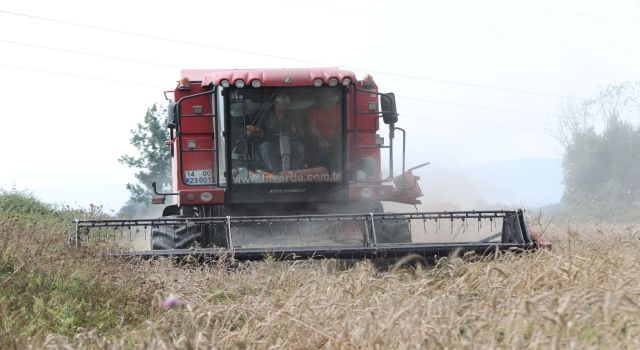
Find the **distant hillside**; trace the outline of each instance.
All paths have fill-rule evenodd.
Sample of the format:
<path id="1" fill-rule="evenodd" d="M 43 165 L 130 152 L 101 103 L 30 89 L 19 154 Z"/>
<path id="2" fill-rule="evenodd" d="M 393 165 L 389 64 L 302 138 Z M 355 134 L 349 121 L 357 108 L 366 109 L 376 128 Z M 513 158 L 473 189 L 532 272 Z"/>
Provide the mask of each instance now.
<path id="1" fill-rule="evenodd" d="M 437 207 L 441 205 L 454 205 L 460 208 L 472 208 L 480 206 L 488 207 L 494 204 L 500 204 L 514 206 L 537 207 L 559 202 L 563 193 L 561 159 L 517 159 L 475 166 L 456 168 L 440 168 L 437 164 L 428 166 L 417 171 L 417 175 L 421 176 L 421 184 L 424 194 L 423 203 L 431 203 L 431 207 Z"/>

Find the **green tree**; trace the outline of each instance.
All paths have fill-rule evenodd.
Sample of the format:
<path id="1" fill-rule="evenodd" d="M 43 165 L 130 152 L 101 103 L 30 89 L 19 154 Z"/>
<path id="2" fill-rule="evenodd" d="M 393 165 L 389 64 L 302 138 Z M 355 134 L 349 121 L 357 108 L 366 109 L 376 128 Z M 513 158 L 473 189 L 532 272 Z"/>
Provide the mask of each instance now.
<path id="1" fill-rule="evenodd" d="M 577 103 L 568 104 L 560 117 L 560 140 L 564 147 L 563 169 L 565 190 L 563 196 L 563 201 L 567 206 L 580 212 L 594 217 L 619 219 L 637 212 L 640 207 L 640 145 L 639 83 L 622 83 L 604 88 L 597 97 Z"/>
<path id="2" fill-rule="evenodd" d="M 162 121 L 167 111 L 165 106 L 155 103 L 147 111 L 143 123 L 137 124 L 136 128 L 131 130 L 132 137 L 130 141 L 137 151 L 135 155 L 124 155 L 119 158 L 120 162 L 139 171 L 134 175 L 139 183 L 130 183 L 126 186 L 132 196 L 121 210 L 121 213 L 131 213 L 147 207 L 153 192 L 151 185 L 155 181 L 160 189 L 169 189 L 171 184 L 170 150 L 164 143 L 169 137 L 169 132 Z"/>

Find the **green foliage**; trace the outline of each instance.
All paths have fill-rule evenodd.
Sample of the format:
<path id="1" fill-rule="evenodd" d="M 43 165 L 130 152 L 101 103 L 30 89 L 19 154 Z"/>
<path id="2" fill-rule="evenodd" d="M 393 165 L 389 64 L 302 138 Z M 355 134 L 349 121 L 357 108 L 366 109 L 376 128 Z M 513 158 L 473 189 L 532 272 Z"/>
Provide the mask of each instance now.
<path id="1" fill-rule="evenodd" d="M 86 219 L 104 217 L 100 207 L 93 206 L 89 211 L 54 206 L 43 203 L 27 192 L 14 190 L 8 191 L 0 190 L 0 349 L 17 347 L 22 349 L 27 339 L 42 339 L 51 333 L 71 338 L 82 329 L 92 329 L 102 336 L 120 333 L 140 324 L 148 317 L 152 299 L 150 293 L 131 272 L 131 261 L 117 261 L 106 257 L 98 247 L 79 250 L 70 249 L 65 245 L 72 228 L 72 218 Z"/>
<path id="2" fill-rule="evenodd" d="M 9 261 L 0 266 L 0 277 L 4 273 L 6 283 L 0 289 L 0 299 L 12 301 L 8 303 L 3 303 L 1 321 L 7 333 L 26 338 L 35 334 L 53 332 L 72 337 L 79 328 L 93 328 L 99 331 L 111 331 L 133 321 L 141 321 L 136 314 L 141 310 L 132 309 L 132 305 L 114 305 L 112 299 L 126 304 L 135 300 L 127 300 L 128 293 L 106 283 L 102 283 L 82 270 L 75 271 L 67 275 L 64 272 L 52 275 L 36 269 L 29 271 L 23 269 L 17 270 Z"/>
<path id="3" fill-rule="evenodd" d="M 138 124 L 136 128 L 131 130 L 132 136 L 130 141 L 136 150 L 136 155 L 124 155 L 118 160 L 123 164 L 140 170 L 134 175 L 139 183 L 128 183 L 127 188 L 131 194 L 131 198 L 122 210 L 128 212 L 138 210 L 147 206 L 152 195 L 152 182 L 156 182 L 159 189 L 168 188 L 171 182 L 170 149 L 164 144 L 169 138 L 168 130 L 161 121 L 166 114 L 167 108 L 156 103 L 147 110 L 143 123 Z"/>
<path id="4" fill-rule="evenodd" d="M 633 212 L 637 212 L 640 206 L 640 141 L 640 129 L 637 120 L 638 84 L 626 83 L 605 88 L 598 97 L 567 108 L 561 120 L 565 152 L 563 162 L 565 191 L 562 202 L 582 213 L 599 218 L 619 219 Z"/>
<path id="5" fill-rule="evenodd" d="M 0 213 L 24 214 L 43 215 L 50 214 L 53 210 L 51 206 L 42 202 L 33 196 L 32 194 L 25 191 L 21 191 L 14 189 L 8 191 L 6 190 L 0 189 Z"/>
<path id="6" fill-rule="evenodd" d="M 90 204 L 88 209 L 81 209 L 75 208 L 65 205 L 54 205 L 40 201 L 28 191 L 14 189 L 6 190 L 0 188 L 0 215 L 12 217 L 18 217 L 33 220 L 43 220 L 43 222 L 54 220 L 56 224 L 63 223 L 66 225 L 70 225 L 74 219 L 80 218 L 85 219 L 107 219 L 111 217 L 103 211 L 103 207 L 98 205 Z"/>

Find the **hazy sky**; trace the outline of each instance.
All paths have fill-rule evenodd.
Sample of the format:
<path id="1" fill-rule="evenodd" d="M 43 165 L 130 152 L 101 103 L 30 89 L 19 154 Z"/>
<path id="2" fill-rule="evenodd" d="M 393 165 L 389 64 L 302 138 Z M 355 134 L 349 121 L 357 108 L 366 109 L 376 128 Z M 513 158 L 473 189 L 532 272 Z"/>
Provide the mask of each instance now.
<path id="1" fill-rule="evenodd" d="M 617 82 L 640 80 L 640 1 L 526 1 L 522 0 L 378 1 L 181 1 L 24 1 L 0 4 L 0 63 L 3 130 L 0 187 L 28 189 L 47 200 L 83 204 L 93 201 L 117 209 L 128 196 L 123 184 L 133 181 L 133 171 L 116 162 L 119 156 L 133 150 L 129 145 L 130 131 L 143 117 L 147 106 L 163 100 L 162 91 L 173 89 L 181 68 L 237 68 L 335 66 L 354 70 L 359 77 L 371 72 L 382 91 L 396 92 L 401 126 L 409 131 L 407 165 L 430 161 L 439 169 L 521 158 L 559 158 L 562 150 L 549 132 L 564 102 L 594 95 L 601 86 Z"/>

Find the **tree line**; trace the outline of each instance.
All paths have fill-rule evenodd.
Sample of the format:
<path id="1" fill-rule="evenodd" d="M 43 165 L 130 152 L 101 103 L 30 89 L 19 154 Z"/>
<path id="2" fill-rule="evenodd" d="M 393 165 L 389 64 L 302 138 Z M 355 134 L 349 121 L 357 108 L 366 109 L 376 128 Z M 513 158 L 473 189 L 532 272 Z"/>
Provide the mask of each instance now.
<path id="1" fill-rule="evenodd" d="M 558 137 L 564 149 L 563 159 L 564 191 L 562 202 L 568 209 L 600 219 L 622 219 L 626 217 L 637 215 L 640 204 L 640 83 L 627 82 L 608 86 L 602 89 L 596 97 L 566 104 L 558 120 Z"/>

